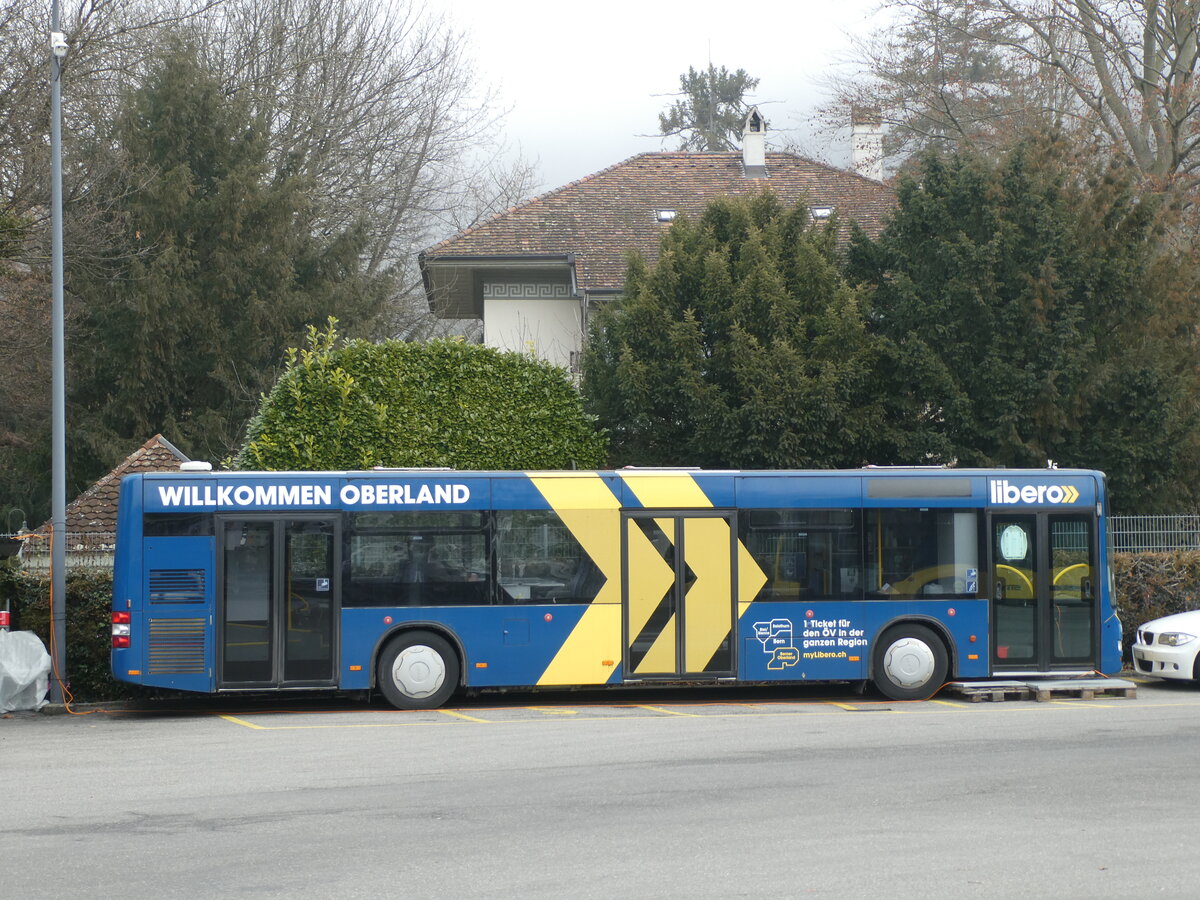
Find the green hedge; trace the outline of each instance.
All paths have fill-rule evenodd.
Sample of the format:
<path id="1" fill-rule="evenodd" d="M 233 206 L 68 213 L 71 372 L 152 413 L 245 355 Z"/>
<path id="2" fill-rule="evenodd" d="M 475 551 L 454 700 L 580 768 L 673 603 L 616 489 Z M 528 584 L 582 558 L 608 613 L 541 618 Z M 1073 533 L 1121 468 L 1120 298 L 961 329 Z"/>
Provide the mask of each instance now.
<path id="1" fill-rule="evenodd" d="M 146 696 L 148 692 L 137 686 L 118 682 L 112 677 L 110 668 L 112 579 L 110 574 L 69 574 L 66 587 L 67 686 L 76 702 L 93 702 Z M 12 630 L 34 631 L 49 649 L 50 580 L 23 574 L 11 563 L 0 566 L 0 608 L 7 602 L 12 614 Z"/>
<path id="2" fill-rule="evenodd" d="M 325 333 L 310 329 L 308 349 L 289 351 L 287 368 L 248 425 L 246 443 L 232 464 L 239 469 L 298 470 L 368 469 L 372 467 L 449 467 L 461 470 L 516 469 L 591 469 L 604 463 L 608 439 L 584 411 L 580 396 L 566 370 L 528 356 L 450 339 L 425 343 L 350 341 L 340 345 L 332 325 Z"/>
<path id="3" fill-rule="evenodd" d="M 1200 608 L 1200 551 L 1166 553 L 1114 554 L 1113 562 L 1118 610 L 1123 625 L 1123 643 L 1126 659 L 1129 658 L 1137 627 L 1149 620 L 1184 611 Z"/>

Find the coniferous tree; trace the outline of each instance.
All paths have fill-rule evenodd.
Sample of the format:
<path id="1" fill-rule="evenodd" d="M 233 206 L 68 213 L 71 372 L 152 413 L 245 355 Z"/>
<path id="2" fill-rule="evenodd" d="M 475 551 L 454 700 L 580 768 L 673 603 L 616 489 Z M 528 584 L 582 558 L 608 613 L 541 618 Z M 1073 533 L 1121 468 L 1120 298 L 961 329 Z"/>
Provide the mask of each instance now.
<path id="1" fill-rule="evenodd" d="M 730 73 L 723 65 L 718 69 L 710 63 L 706 69 L 698 71 L 691 67 L 686 74 L 680 76 L 680 92 L 683 98 L 674 102 L 666 112 L 659 114 L 660 133 L 665 136 L 679 136 L 681 140 L 679 149 L 687 151 L 729 151 L 739 148 L 744 121 L 750 108 L 744 96 L 758 87 L 759 79 L 751 77 L 742 68 Z"/>
<path id="2" fill-rule="evenodd" d="M 905 453 L 925 455 L 904 430 L 894 428 L 889 399 L 875 382 L 884 344 L 869 333 L 856 292 L 840 276 L 835 257 L 836 225 L 812 226 L 804 204 L 785 211 L 773 194 L 752 198 L 715 200 L 696 223 L 678 218 L 663 240 L 660 260 L 652 270 L 636 259 L 630 268 L 623 297 L 596 315 L 585 357 L 583 388 L 590 407 L 611 434 L 613 459 L 616 464 L 730 466 L 749 468 L 856 466 Z"/>
<path id="3" fill-rule="evenodd" d="M 0 209 L 0 360 L 7 360 L 3 373 L 7 389 L 0 390 L 0 533 L 17 530 L 23 522 L 37 522 L 38 511 L 48 503 L 50 485 L 43 475 L 50 470 L 50 390 L 51 374 L 49 364 L 51 333 L 48 284 L 17 259 L 24 251 L 30 225 L 22 219 Z"/>
<path id="4" fill-rule="evenodd" d="M 1200 320 L 1193 255 L 1171 250 L 1162 241 L 1162 199 L 1138 192 L 1136 174 L 1125 164 L 1084 167 L 1055 141 L 1040 139 L 1019 144 L 999 164 L 971 154 L 924 156 L 913 176 L 900 179 L 897 211 L 877 242 L 856 234 L 850 253 L 850 276 L 871 290 L 873 322 L 892 347 L 888 357 L 899 361 L 886 386 L 908 409 L 908 420 L 945 436 L 949 446 L 937 461 L 966 465 L 1045 466 L 1048 461 L 1107 470 L 1117 504 L 1124 511 L 1165 511 L 1194 500 L 1200 438 L 1197 422 L 1196 321 Z"/>
<path id="5" fill-rule="evenodd" d="M 114 303 L 106 277 L 122 292 L 138 256 L 143 264 L 159 243 L 151 229 L 132 224 L 127 207 L 163 170 L 124 146 L 114 127 L 130 92 L 161 76 L 163 49 L 179 39 L 192 43 L 226 99 L 237 97 L 268 147 L 264 184 L 287 183 L 305 195 L 312 211 L 297 217 L 297 227 L 325 241 L 366 230 L 354 269 L 393 280 L 393 289 L 374 336 L 437 334 L 448 325 L 428 312 L 413 251 L 520 201 L 536 178 L 531 166 L 504 153 L 503 121 L 482 74 L 472 67 L 466 35 L 450 20 L 411 0 L 374 4 L 359 0 L 131 0 L 120 3 L 63 4 L 62 24 L 70 49 L 63 63 L 63 233 L 67 299 L 67 332 L 68 388 L 90 407 L 69 416 L 68 452 L 83 463 L 69 467 L 71 490 L 85 487 L 146 439 L 87 431 L 99 420 L 92 410 L 110 391 L 85 369 L 94 365 L 92 307 Z M 9 323 L 0 338 L 0 382 L 11 399 L 0 398 L 0 507 L 17 506 L 32 523 L 48 514 L 49 328 L 42 326 L 49 288 L 49 150 L 46 138 L 46 10 L 38 0 L 5 0 L 0 13 L 0 206 L 17 216 L 23 231 L 9 273 L 0 272 L 0 316 Z M 260 388 L 238 370 L 251 406 Z M 213 452 L 173 435 L 186 448 L 207 456 Z M 280 339 L 280 349 L 299 340 L 299 332 Z M 351 316 L 341 310 L 346 329 L 356 333 Z M 11 243 L 0 223 L 0 245 Z M 213 431 L 211 445 L 226 442 Z"/>
<path id="6" fill-rule="evenodd" d="M 336 313 L 353 332 L 376 316 L 388 289 L 388 275 L 364 276 L 359 258 L 365 235 L 355 225 L 333 233 L 313 230 L 320 211 L 304 177 L 267 177 L 267 146 L 262 130 L 241 102 L 224 94 L 217 79 L 200 65 L 191 47 L 175 45 L 166 51 L 143 88 L 129 95 L 113 135 L 133 174 L 105 185 L 114 205 L 113 226 L 120 236 L 101 266 L 77 276 L 71 284 L 87 339 L 76 344 L 72 396 L 76 448 L 88 476 L 156 432 L 163 432 L 190 454 L 212 459 L 231 453 L 261 393 L 269 387 L 285 348 L 301 339 L 307 325 Z"/>

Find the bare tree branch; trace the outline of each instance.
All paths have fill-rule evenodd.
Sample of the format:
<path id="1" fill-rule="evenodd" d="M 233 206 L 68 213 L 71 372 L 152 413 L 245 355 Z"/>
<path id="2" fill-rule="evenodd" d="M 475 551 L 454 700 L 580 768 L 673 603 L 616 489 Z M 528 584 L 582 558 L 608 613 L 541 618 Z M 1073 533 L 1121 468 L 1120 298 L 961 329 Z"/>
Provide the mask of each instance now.
<path id="1" fill-rule="evenodd" d="M 846 105 L 872 93 L 891 127 L 891 150 L 901 155 L 933 141 L 988 143 L 1047 121 L 1070 133 L 1103 135 L 1111 149 L 1128 157 L 1147 180 L 1193 187 L 1200 160 L 1195 138 L 1200 125 L 1197 36 L 1200 5 L 1191 0 L 893 0 L 886 5 L 899 14 L 893 25 L 859 47 L 860 63 L 856 72 L 836 84 L 835 102 L 826 110 L 827 118 Z M 988 59 L 990 68 L 981 71 L 972 60 Z"/>

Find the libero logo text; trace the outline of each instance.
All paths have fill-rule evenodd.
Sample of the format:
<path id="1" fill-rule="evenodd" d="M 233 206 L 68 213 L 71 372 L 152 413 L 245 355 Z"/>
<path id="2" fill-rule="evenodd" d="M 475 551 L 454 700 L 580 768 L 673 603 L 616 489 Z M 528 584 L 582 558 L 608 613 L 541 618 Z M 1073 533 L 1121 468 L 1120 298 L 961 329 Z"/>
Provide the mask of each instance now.
<path id="1" fill-rule="evenodd" d="M 1012 483 L 1005 479 L 990 480 L 990 504 L 1074 504 L 1080 497 L 1079 491 L 1071 485 L 1021 485 Z"/>

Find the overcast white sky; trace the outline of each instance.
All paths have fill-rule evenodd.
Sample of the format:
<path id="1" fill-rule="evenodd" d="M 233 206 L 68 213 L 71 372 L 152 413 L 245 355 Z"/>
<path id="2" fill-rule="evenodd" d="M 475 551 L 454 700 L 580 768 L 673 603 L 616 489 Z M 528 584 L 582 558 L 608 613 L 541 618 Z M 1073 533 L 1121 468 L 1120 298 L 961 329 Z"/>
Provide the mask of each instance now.
<path id="1" fill-rule="evenodd" d="M 676 148 L 657 136 L 657 114 L 673 101 L 681 73 L 713 63 L 734 70 L 741 67 L 761 80 L 753 98 L 766 116 L 777 145 L 786 132 L 809 154 L 837 164 L 848 164 L 848 136 L 818 135 L 812 116 L 823 97 L 822 72 L 848 54 L 848 33 L 867 34 L 880 0 L 671 0 L 424 0 L 428 11 L 445 11 L 455 25 L 469 33 L 479 76 L 496 88 L 504 106 L 511 109 L 506 119 L 507 140 L 540 166 L 541 190 L 550 190 L 642 152 Z"/>

